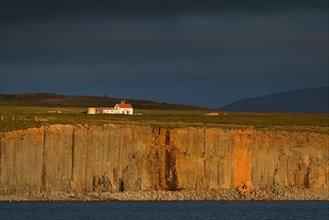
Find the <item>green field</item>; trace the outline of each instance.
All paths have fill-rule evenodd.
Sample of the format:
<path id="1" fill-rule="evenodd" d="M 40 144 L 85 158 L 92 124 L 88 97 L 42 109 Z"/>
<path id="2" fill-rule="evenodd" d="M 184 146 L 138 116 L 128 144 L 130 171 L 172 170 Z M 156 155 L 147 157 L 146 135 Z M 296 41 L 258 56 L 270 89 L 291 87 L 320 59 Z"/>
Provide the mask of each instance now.
<path id="1" fill-rule="evenodd" d="M 117 124 L 125 124 L 148 125 L 164 127 L 197 126 L 220 127 L 232 127 L 236 128 L 245 127 L 274 129 L 291 130 L 308 130 L 320 132 L 329 133 L 329 114 L 301 114 L 279 113 L 242 113 L 220 112 L 218 116 L 205 116 L 204 114 L 209 113 L 214 111 L 198 110 L 155 110 L 135 109 L 135 113 L 140 115 L 86 115 L 86 108 L 74 107 L 57 108 L 53 107 L 39 107 L 17 106 L 0 106 L 0 132 L 24 129 L 34 127 L 40 127 L 45 125 L 58 124 L 67 124 L 78 125 L 76 124 L 100 125 L 112 123 Z M 59 109 L 61 113 L 57 113 Z"/>

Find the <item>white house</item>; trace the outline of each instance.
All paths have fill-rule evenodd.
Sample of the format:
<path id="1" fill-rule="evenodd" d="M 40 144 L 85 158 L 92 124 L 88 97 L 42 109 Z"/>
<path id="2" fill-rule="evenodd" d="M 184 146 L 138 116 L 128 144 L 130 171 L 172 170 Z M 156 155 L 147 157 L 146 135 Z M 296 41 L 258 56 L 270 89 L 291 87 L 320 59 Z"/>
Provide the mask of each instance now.
<path id="1" fill-rule="evenodd" d="M 131 104 L 128 104 L 123 103 L 119 104 L 116 104 L 114 108 L 115 109 L 120 113 L 117 114 L 124 114 L 133 115 L 133 106 L 132 108 Z"/>
<path id="2" fill-rule="evenodd" d="M 108 108 L 100 107 L 95 109 L 97 110 L 93 111 L 90 111 L 91 108 L 88 108 L 88 114 L 122 114 L 133 115 L 133 108 L 131 104 L 126 104 L 125 101 L 123 101 L 119 104 L 117 104 L 113 107 L 115 108 Z M 95 113 L 90 113 L 93 112 Z"/>

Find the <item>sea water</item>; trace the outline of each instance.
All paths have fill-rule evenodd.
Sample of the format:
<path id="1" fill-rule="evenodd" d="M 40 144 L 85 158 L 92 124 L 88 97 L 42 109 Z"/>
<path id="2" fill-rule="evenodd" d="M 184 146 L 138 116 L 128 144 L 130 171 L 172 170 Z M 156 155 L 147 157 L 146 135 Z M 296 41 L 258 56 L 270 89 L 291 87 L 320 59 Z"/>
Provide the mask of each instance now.
<path id="1" fill-rule="evenodd" d="M 329 202 L 318 202 L 314 201 L 310 202 L 293 201 L 279 202 L 208 202 L 203 202 L 0 202 L 0 219 L 19 219 L 34 220 L 43 219 L 66 219 L 70 220 L 79 219 L 151 219 L 161 220 L 184 219 L 192 220 L 195 219 L 285 219 L 312 219 L 329 220 Z"/>

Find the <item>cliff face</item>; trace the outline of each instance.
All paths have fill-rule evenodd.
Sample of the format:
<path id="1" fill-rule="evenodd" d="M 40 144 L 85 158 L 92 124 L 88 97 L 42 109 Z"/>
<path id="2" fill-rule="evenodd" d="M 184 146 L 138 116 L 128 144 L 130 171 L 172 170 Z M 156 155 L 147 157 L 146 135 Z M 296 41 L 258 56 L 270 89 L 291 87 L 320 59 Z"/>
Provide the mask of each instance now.
<path id="1" fill-rule="evenodd" d="M 74 192 L 81 193 L 94 192 L 153 190 L 204 190 L 237 188 L 242 187 L 247 188 L 273 186 L 304 188 L 315 188 L 328 189 L 329 183 L 329 138 L 327 134 L 308 132 L 290 132 L 286 131 L 246 130 L 199 127 L 173 128 L 156 128 L 148 126 L 122 125 L 106 125 L 102 127 L 94 127 L 63 125 L 51 125 L 53 126 L 4 133 L 1 137 L 0 156 L 0 195 L 29 195 L 53 192 Z"/>

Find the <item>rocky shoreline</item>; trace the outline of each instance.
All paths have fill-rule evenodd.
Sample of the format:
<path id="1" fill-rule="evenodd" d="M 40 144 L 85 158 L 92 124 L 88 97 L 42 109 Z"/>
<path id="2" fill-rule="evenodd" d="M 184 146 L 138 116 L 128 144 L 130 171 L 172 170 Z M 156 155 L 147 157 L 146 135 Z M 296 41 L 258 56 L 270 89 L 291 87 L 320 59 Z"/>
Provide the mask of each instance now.
<path id="1" fill-rule="evenodd" d="M 62 193 L 56 192 L 45 194 L 14 196 L 10 196 L 0 195 L 0 201 L 5 201 L 9 202 L 18 201 L 329 201 L 329 191 L 325 189 L 307 189 L 285 188 L 278 188 L 273 187 L 269 188 L 255 189 L 244 191 L 240 189 L 234 190 L 195 191 L 189 191 L 185 190 L 177 191 L 137 191 L 127 192 L 105 192 L 99 193 L 95 192 L 83 194 L 67 193 Z"/>

